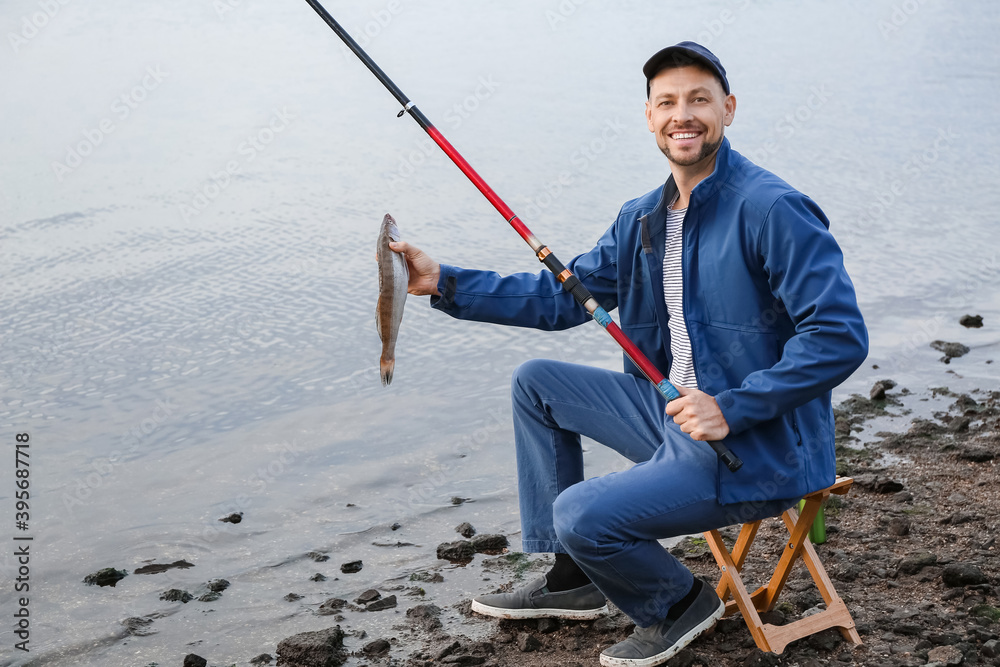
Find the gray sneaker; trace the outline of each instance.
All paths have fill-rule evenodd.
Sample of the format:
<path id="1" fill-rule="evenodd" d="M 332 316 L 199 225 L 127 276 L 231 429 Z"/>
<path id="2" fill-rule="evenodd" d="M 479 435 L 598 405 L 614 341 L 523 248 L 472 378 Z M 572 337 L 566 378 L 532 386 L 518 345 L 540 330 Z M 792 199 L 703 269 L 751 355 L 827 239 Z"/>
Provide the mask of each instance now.
<path id="1" fill-rule="evenodd" d="M 586 620 L 596 619 L 608 613 L 605 596 L 592 584 L 562 592 L 549 592 L 546 578 L 544 575 L 509 593 L 492 594 L 477 597 L 472 600 L 471 611 L 495 618 L 512 619 L 558 618 L 563 619 Z"/>
<path id="2" fill-rule="evenodd" d="M 704 632 L 712 628 L 723 614 L 725 607 L 713 588 L 696 578 L 696 584 L 702 586 L 695 600 L 685 612 L 676 620 L 665 619 L 647 629 L 637 627 L 629 638 L 603 651 L 600 656 L 600 664 L 605 667 L 650 667 L 664 663 Z"/>

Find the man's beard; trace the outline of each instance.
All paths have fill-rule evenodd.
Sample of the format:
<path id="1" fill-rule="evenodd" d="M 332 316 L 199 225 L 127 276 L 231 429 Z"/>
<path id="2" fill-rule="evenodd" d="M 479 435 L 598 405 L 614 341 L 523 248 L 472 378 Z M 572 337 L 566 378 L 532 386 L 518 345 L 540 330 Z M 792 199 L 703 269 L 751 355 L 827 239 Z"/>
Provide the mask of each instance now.
<path id="1" fill-rule="evenodd" d="M 693 157 L 682 160 L 675 159 L 666 143 L 661 149 L 661 152 L 665 155 L 670 162 L 682 166 L 692 166 L 713 155 L 719 148 L 723 140 L 723 136 L 721 134 L 719 138 L 715 143 L 704 142 L 700 151 Z"/>

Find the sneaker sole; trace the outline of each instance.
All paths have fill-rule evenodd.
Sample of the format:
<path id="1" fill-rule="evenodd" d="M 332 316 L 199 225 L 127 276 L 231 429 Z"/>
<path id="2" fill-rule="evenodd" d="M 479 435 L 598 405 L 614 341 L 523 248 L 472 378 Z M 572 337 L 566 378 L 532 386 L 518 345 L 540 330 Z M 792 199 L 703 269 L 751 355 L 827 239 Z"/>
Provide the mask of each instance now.
<path id="1" fill-rule="evenodd" d="M 703 633 L 714 627 L 719 619 L 724 615 L 725 605 L 720 602 L 718 609 L 709 617 L 682 637 L 665 651 L 647 658 L 637 658 L 631 659 L 608 656 L 602 653 L 600 657 L 600 664 L 604 667 L 653 667 L 667 661 Z"/>
<path id="2" fill-rule="evenodd" d="M 607 605 L 595 609 L 583 610 L 560 609 L 554 608 L 508 609 L 486 605 L 474 599 L 471 604 L 471 611 L 490 617 L 504 619 L 525 619 L 552 618 L 572 620 L 593 620 L 606 616 L 609 612 Z"/>

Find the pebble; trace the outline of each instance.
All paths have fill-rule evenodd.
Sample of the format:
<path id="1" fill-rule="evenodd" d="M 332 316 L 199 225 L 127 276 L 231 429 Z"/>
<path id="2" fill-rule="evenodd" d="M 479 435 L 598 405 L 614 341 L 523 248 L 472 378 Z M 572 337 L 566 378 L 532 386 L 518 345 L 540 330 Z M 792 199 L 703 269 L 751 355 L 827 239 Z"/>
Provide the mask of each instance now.
<path id="1" fill-rule="evenodd" d="M 202 657 L 192 653 L 185 656 L 183 663 L 183 667 L 207 667 L 207 660 Z"/>
<path id="2" fill-rule="evenodd" d="M 939 360 L 945 363 L 950 363 L 951 358 L 957 358 L 963 356 L 969 352 L 970 348 L 958 342 L 948 342 L 940 340 L 936 340 L 929 344 L 934 349 L 943 353 L 945 355 Z"/>
<path id="3" fill-rule="evenodd" d="M 974 565 L 966 563 L 951 563 L 945 567 L 942 573 L 942 579 L 946 585 L 952 587 L 969 586 L 973 586 L 985 583 L 988 581 L 985 575 L 980 568 Z"/>
<path id="4" fill-rule="evenodd" d="M 219 519 L 220 522 L 226 522 L 236 524 L 242 522 L 243 512 L 236 512 L 238 513 L 233 513 L 225 517 Z"/>
<path id="5" fill-rule="evenodd" d="M 903 517 L 893 517 L 889 522 L 887 529 L 890 535 L 899 536 L 905 536 L 910 533 L 911 525 L 910 519 Z"/>
<path id="6" fill-rule="evenodd" d="M 347 601 L 339 598 L 330 598 L 322 603 L 317 610 L 317 614 L 322 615 L 331 615 L 335 614 L 340 610 L 347 605 Z"/>
<path id="7" fill-rule="evenodd" d="M 377 590 L 373 589 L 369 589 L 364 592 L 358 596 L 355 600 L 356 603 L 364 605 L 379 599 L 381 595 Z"/>
<path id="8" fill-rule="evenodd" d="M 374 612 L 394 608 L 397 606 L 397 599 L 395 595 L 390 596 L 377 600 L 369 604 L 365 607 L 366 611 Z"/>
<path id="9" fill-rule="evenodd" d="M 472 547 L 476 552 L 483 553 L 500 553 L 505 548 L 509 546 L 509 541 L 505 536 L 497 534 L 492 535 L 483 535 L 473 538 L 471 542 Z"/>
<path id="10" fill-rule="evenodd" d="M 324 665 L 324 667 L 336 667 L 343 664 L 346 658 L 346 652 L 343 646 L 344 634 L 339 625 L 323 630 L 300 633 L 286 638 L 279 642 L 277 648 L 278 663 L 290 665 Z"/>
<path id="11" fill-rule="evenodd" d="M 518 649 L 522 652 L 530 652 L 535 651 L 541 648 L 541 643 L 535 636 L 525 632 L 518 633 L 517 642 Z"/>
<path id="12" fill-rule="evenodd" d="M 363 567 L 363 563 L 360 559 L 342 564 L 340 568 L 341 572 L 346 574 L 349 573 L 356 573 L 361 571 Z"/>
<path id="13" fill-rule="evenodd" d="M 366 644 L 362 649 L 362 653 L 368 656 L 382 656 L 390 651 L 391 646 L 388 640 L 380 638 Z"/>
<path id="14" fill-rule="evenodd" d="M 178 589 L 171 589 L 161 594 L 159 599 L 166 601 L 178 601 L 184 603 L 188 602 L 194 597 L 189 592 Z"/>
<path id="15" fill-rule="evenodd" d="M 928 552 L 921 552 L 903 559 L 899 565 L 898 570 L 899 574 L 910 575 L 916 574 L 926 567 L 931 566 L 937 563 L 937 556 Z"/>
<path id="16" fill-rule="evenodd" d="M 455 527 L 455 531 L 462 535 L 463 537 L 468 538 L 472 538 L 476 533 L 476 529 L 468 522 L 464 522 Z"/>
<path id="17" fill-rule="evenodd" d="M 928 661 L 951 666 L 962 664 L 964 658 L 962 652 L 954 646 L 940 646 L 932 649 L 928 653 Z"/>
<path id="18" fill-rule="evenodd" d="M 981 328 L 983 325 L 983 317 L 980 315 L 972 315 L 966 314 L 959 319 L 959 324 L 967 328 Z"/>
<path id="19" fill-rule="evenodd" d="M 113 568 L 104 568 L 96 572 L 86 576 L 82 582 L 88 585 L 107 586 L 114 587 L 121 579 L 125 578 L 129 573 L 125 570 L 117 570 Z"/>
<path id="20" fill-rule="evenodd" d="M 463 540 L 447 543 L 443 543 L 437 547 L 436 555 L 440 559 L 447 560 L 453 562 L 466 562 L 472 560 L 476 551 L 471 542 Z"/>

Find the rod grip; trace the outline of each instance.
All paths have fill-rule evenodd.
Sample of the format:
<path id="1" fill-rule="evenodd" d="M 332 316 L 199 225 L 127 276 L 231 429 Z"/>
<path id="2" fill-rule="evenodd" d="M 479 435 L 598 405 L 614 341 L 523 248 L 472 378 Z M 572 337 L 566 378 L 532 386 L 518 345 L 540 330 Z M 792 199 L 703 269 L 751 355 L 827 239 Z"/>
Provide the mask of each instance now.
<path id="1" fill-rule="evenodd" d="M 736 472 L 741 468 L 743 464 L 742 460 L 738 457 L 727 447 L 720 441 L 709 441 L 709 444 L 717 454 L 720 459 L 730 472 Z"/>

